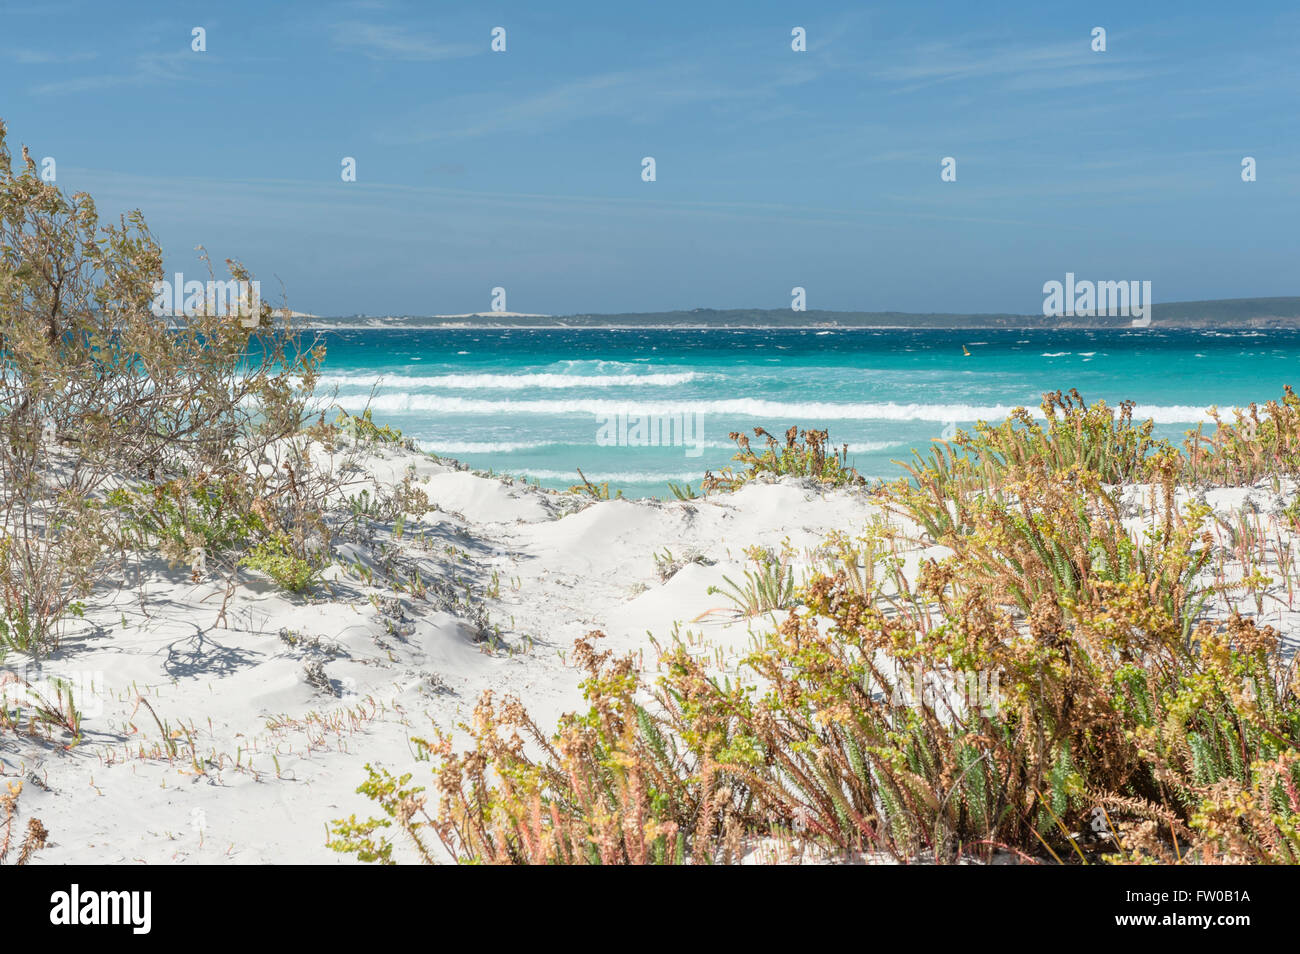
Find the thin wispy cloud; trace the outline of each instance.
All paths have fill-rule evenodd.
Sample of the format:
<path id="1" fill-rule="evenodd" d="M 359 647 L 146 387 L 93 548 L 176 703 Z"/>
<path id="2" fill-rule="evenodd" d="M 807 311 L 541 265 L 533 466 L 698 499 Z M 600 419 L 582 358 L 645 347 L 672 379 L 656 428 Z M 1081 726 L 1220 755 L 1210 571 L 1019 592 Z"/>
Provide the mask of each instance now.
<path id="1" fill-rule="evenodd" d="M 1009 87 L 1023 90 L 1073 87 L 1106 82 L 1129 82 L 1155 75 L 1154 69 L 1129 67 L 1115 61 L 1116 54 L 1092 52 L 1086 35 L 1074 41 L 1030 46 L 1016 46 L 978 40 L 928 42 L 904 51 L 897 61 L 872 70 L 874 77 L 888 84 L 896 84 L 895 92 L 913 92 L 939 84 L 991 80 L 1005 80 Z"/>
<path id="2" fill-rule="evenodd" d="M 446 97 L 408 117 L 381 137 L 390 143 L 414 143 L 448 139 L 470 139 L 488 135 L 537 132 L 575 121 L 617 116 L 645 118 L 648 114 L 661 111 L 670 104 L 709 98 L 719 94 L 701 82 L 685 82 L 682 69 L 664 68 L 611 72 L 559 83 L 540 91 L 521 94 L 511 90 Z"/>
<path id="3" fill-rule="evenodd" d="M 33 95 L 62 95 L 91 92 L 108 88 L 143 85 L 161 82 L 174 83 L 185 79 L 191 75 L 191 70 L 196 64 L 196 56 L 187 49 L 183 51 L 149 52 L 139 54 L 129 61 L 130 69 L 53 81 L 34 85 L 30 91 Z"/>
<path id="4" fill-rule="evenodd" d="M 402 27 L 350 20 L 333 24 L 331 28 L 332 41 L 338 49 L 355 51 L 376 60 L 436 61 L 469 57 L 483 51 L 484 47 L 461 42 L 442 42 L 430 35 L 412 32 Z"/>
<path id="5" fill-rule="evenodd" d="M 99 55 L 94 51 L 80 52 L 59 51 L 55 52 L 37 49 L 11 49 L 3 49 L 3 56 L 7 57 L 11 62 L 21 65 L 49 65 L 58 66 L 95 59 Z"/>
<path id="6" fill-rule="evenodd" d="M 513 88 L 490 92 L 443 97 L 406 118 L 381 136 L 387 143 L 412 143 L 484 137 L 490 135 L 540 133 L 576 122 L 615 118 L 644 125 L 664 120 L 673 110 L 703 104 L 755 104 L 769 101 L 780 91 L 812 83 L 823 74 L 817 69 L 797 66 L 766 77 L 740 76 L 694 64 L 672 63 L 606 72 L 556 83 L 540 90 L 522 92 Z"/>

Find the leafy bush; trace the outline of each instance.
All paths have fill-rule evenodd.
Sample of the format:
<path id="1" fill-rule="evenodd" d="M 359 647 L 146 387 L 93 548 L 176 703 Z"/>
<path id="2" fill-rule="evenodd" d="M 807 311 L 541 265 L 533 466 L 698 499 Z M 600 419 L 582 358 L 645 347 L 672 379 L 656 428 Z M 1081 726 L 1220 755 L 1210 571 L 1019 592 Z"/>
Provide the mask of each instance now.
<path id="1" fill-rule="evenodd" d="M 133 547 L 158 545 L 174 561 L 195 548 L 239 548 L 255 530 L 285 534 L 301 552 L 310 534 L 323 532 L 322 505 L 330 490 L 308 465 L 312 440 L 329 445 L 333 430 L 308 419 L 322 350 L 305 344 L 284 310 L 277 315 L 265 302 L 256 315 L 238 315 L 205 306 L 183 316 L 161 319 L 151 312 L 155 282 L 162 280 L 162 253 L 138 211 L 101 227 L 94 201 L 84 193 L 69 196 L 42 180 L 27 148 L 14 164 L 0 123 L 0 541 L 0 592 L 5 616 L 29 652 L 39 655 L 56 648 L 69 604 L 86 596 Z M 226 261 L 236 282 L 252 278 L 241 264 Z"/>
<path id="2" fill-rule="evenodd" d="M 520 864 L 677 864 L 705 859 L 737 860 L 739 851 L 741 794 L 698 745 L 711 746 L 707 717 L 694 719 L 677 699 L 665 698 L 674 720 L 690 723 L 695 730 L 680 743 L 663 731 L 665 719 L 652 714 L 634 698 L 640 681 L 630 657 L 616 660 L 594 648 L 595 633 L 576 642 L 576 662 L 588 673 L 582 689 L 592 708 L 583 716 L 565 716 L 554 739 L 549 739 L 513 698 L 498 707 L 488 693 L 475 709 L 473 725 L 464 727 L 473 740 L 470 751 L 456 755 L 449 736 L 439 733 L 433 741 L 413 740 L 423 754 L 438 760 L 434 775 L 439 806 L 428 806 L 424 788 L 369 767 L 369 779 L 360 789 L 380 805 L 388 817 L 358 822 L 355 817 L 334 822 L 333 849 L 357 854 L 361 860 L 391 861 L 392 841 L 380 831 L 396 823 L 425 862 L 436 860 L 430 836 L 436 837 L 453 857 L 470 862 Z M 541 749 L 540 761 L 528 753 L 529 743 Z M 496 774 L 495 782 L 486 775 L 489 765 Z"/>
<path id="3" fill-rule="evenodd" d="M 293 593 L 303 593 L 313 585 L 319 576 L 319 570 L 311 562 L 298 556 L 294 553 L 290 543 L 284 536 L 277 536 L 255 545 L 242 559 L 242 565 L 265 574 L 283 589 Z"/>
<path id="4" fill-rule="evenodd" d="M 387 425 L 381 426 L 373 422 L 371 408 L 365 408 L 360 416 L 350 415 L 341 409 L 335 423 L 343 433 L 360 441 L 387 444 L 401 444 L 403 439 L 401 432 Z"/>
<path id="5" fill-rule="evenodd" d="M 830 486 L 860 485 L 866 482 L 848 463 L 847 444 L 837 452 L 829 444 L 828 432 L 824 430 L 801 430 L 793 426 L 786 431 L 784 445 L 762 427 L 754 428 L 755 436 L 766 437 L 766 449 L 761 453 L 755 453 L 751 446 L 749 437 L 739 432 L 730 433 L 729 438 L 737 443 L 740 451 L 731 459 L 747 466 L 740 474 L 733 473 L 731 468 L 725 468 L 718 476 L 707 472 L 701 484 L 706 492 L 734 490 L 760 475 L 811 477 Z"/>
<path id="6" fill-rule="evenodd" d="M 1186 474 L 1190 481 L 1226 486 L 1239 486 L 1252 483 L 1264 476 L 1300 476 L 1300 398 L 1288 384 L 1281 401 L 1270 400 L 1261 408 L 1253 402 L 1243 410 L 1235 410 L 1233 423 L 1225 422 L 1217 409 L 1210 409 L 1216 427 L 1207 435 L 1203 424 L 1189 434 L 1184 444 Z"/>
<path id="7" fill-rule="evenodd" d="M 107 494 L 107 503 L 122 510 L 124 531 L 141 545 L 158 546 L 172 564 L 185 562 L 194 550 L 200 548 L 206 553 L 214 556 L 224 551 L 243 548 L 254 535 L 266 532 L 266 523 L 249 508 L 243 479 L 233 474 L 216 480 L 201 474 L 198 478 L 179 478 L 159 484 L 116 489 Z"/>

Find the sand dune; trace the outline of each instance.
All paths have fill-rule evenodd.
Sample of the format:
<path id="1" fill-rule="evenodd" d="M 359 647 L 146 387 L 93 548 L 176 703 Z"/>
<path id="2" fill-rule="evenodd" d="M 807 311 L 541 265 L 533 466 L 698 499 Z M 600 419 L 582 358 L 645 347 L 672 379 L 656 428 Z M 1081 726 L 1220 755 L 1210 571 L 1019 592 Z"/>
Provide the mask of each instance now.
<path id="1" fill-rule="evenodd" d="M 577 673 L 565 661 L 574 639 L 596 628 L 607 633 L 606 649 L 639 653 L 644 667 L 656 666 L 654 640 L 667 646 L 675 627 L 723 670 L 731 670 L 766 619 L 739 619 L 726 599 L 707 590 L 742 573 L 747 546 L 788 547 L 799 579 L 829 532 L 859 530 L 880 513 L 864 491 L 824 491 L 805 481 L 754 482 L 733 494 L 688 501 L 589 501 L 470 473 L 415 452 L 382 448 L 367 458 L 368 480 L 383 484 L 411 473 L 439 508 L 407 524 L 398 540 L 387 524 L 337 543 L 338 559 L 400 574 L 414 570 L 443 589 L 424 599 L 365 582 L 335 565 L 310 598 L 288 597 L 251 573 L 217 626 L 223 587 L 156 564 L 128 586 L 97 594 L 84 620 L 40 675 L 60 673 L 79 681 L 84 740 L 72 749 L 8 735 L 0 752 L 4 776 L 24 779 L 24 810 L 40 816 L 52 833 L 42 863 L 343 863 L 349 859 L 326 848 L 326 826 L 334 818 L 371 815 L 374 806 L 355 792 L 368 763 L 426 778 L 429 764 L 416 762 L 408 737 L 466 720 L 481 692 L 516 693 L 543 726 L 581 705 Z M 1266 489 L 1214 490 L 1207 497 L 1218 512 L 1233 514 L 1246 505 L 1267 513 L 1277 502 Z M 1264 618 L 1290 635 L 1298 631 L 1296 615 L 1279 600 Z M 908 571 L 941 549 L 915 546 L 907 554 Z M 1129 488 L 1126 497 L 1139 527 L 1143 488 Z M 655 559 L 667 549 L 682 564 L 669 576 Z"/>

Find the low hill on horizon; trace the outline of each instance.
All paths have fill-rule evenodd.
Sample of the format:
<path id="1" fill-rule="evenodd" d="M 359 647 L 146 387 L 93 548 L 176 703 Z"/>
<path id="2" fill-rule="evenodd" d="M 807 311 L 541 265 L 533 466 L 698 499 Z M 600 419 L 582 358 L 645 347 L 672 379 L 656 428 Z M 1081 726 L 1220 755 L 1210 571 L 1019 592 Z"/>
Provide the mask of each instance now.
<path id="1" fill-rule="evenodd" d="M 752 327 L 793 328 L 869 328 L 1078 329 L 1091 328 L 1120 330 L 1133 327 L 1131 318 L 1089 317 L 1047 318 L 1043 316 L 1002 313 L 929 313 L 810 310 L 797 312 L 786 309 L 697 309 L 658 312 L 551 315 L 512 313 L 483 313 L 452 315 L 356 316 L 316 317 L 309 322 L 310 327 L 325 330 L 332 328 L 492 328 L 635 327 L 731 328 Z M 1226 329 L 1300 328 L 1300 297 L 1269 297 L 1158 303 L 1152 309 L 1151 327 Z"/>

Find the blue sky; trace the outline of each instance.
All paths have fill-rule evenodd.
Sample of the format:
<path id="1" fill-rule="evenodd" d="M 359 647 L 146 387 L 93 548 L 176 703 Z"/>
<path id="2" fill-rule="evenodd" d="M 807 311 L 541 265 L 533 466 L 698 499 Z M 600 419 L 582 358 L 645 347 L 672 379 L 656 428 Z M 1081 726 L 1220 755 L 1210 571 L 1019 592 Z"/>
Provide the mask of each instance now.
<path id="1" fill-rule="evenodd" d="M 1296 205 L 1300 194 L 1300 9 L 1285 3 L 970 3 L 536 3 L 0 3 L 0 107 L 12 143 L 55 158 L 61 187 L 92 192 L 104 214 L 140 207 L 168 254 L 168 269 L 201 272 L 193 247 L 246 261 L 268 292 L 283 285 L 293 308 L 321 314 L 454 313 L 488 310 L 493 286 L 505 287 L 510 311 L 555 313 L 789 306 L 792 286 L 806 287 L 810 309 L 1039 312 L 1043 283 L 1073 271 L 1082 279 L 1152 281 L 1155 301 L 1298 294 Z M 1242 157 L 1256 157 L 1259 181 L 1241 182 Z M 358 182 L 340 181 L 342 157 L 356 157 Z M 940 181 L 942 157 L 957 159 L 957 182 Z M 641 157 L 656 158 L 657 182 L 641 181 Z M 807 29 L 807 52 L 791 51 L 792 27 Z M 1107 29 L 1107 53 L 1090 49 L 1093 27 Z M 490 51 L 494 26 L 506 28 L 507 52 Z M 194 26 L 206 29 L 207 52 L 190 50 Z"/>

